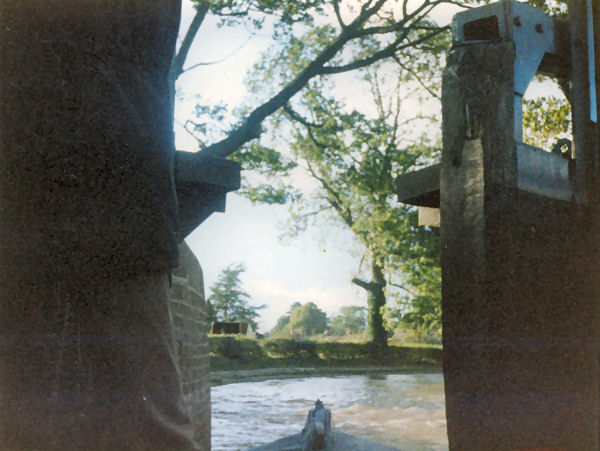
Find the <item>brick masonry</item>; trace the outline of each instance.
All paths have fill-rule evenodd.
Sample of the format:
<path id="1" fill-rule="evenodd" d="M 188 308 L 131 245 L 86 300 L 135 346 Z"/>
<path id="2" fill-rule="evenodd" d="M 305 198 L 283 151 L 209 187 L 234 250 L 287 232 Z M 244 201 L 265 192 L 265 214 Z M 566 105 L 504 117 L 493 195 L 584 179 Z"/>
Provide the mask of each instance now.
<path id="1" fill-rule="evenodd" d="M 211 430 L 210 388 L 209 369 L 209 345 L 207 335 L 209 329 L 207 304 L 205 300 L 202 270 L 198 261 L 188 246 L 184 242 L 179 246 L 180 258 L 180 266 L 173 270 L 172 281 L 172 287 L 170 291 L 172 318 L 179 352 L 183 394 L 195 427 L 196 437 L 204 450 L 210 450 Z"/>

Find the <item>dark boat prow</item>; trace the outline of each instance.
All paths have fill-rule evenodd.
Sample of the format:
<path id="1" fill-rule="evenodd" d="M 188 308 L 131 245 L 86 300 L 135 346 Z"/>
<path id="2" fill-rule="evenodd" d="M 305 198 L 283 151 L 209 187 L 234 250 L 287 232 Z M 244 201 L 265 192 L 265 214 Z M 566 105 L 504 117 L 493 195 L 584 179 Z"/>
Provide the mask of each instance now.
<path id="1" fill-rule="evenodd" d="M 306 423 L 301 433 L 282 438 L 270 443 L 252 449 L 251 451 L 310 451 L 315 450 L 338 451 L 394 451 L 398 449 L 383 445 L 365 439 L 341 432 L 333 430 L 333 425 L 331 411 L 325 408 L 322 402 L 318 399 L 315 403 L 315 407 L 310 409 L 307 418 Z"/>

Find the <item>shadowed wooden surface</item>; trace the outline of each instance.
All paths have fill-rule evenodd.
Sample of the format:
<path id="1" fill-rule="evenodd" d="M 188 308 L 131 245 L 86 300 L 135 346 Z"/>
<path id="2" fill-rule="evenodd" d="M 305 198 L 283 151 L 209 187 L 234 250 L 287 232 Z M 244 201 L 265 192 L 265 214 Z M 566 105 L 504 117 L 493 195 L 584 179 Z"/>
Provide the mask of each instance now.
<path id="1" fill-rule="evenodd" d="M 328 446 L 326 451 L 396 451 L 399 449 L 384 445 L 337 431 L 335 433 L 335 442 L 333 446 Z M 282 451 L 286 450 L 293 451 L 301 451 L 301 434 L 297 434 L 283 438 L 262 446 L 253 449 L 250 451 Z"/>
<path id="2" fill-rule="evenodd" d="M 513 139 L 513 45 L 501 43 L 476 45 L 459 48 L 450 53 L 444 77 L 444 148 L 442 156 L 441 185 L 442 290 L 445 393 L 450 449 L 509 449 L 551 447 L 562 449 L 598 449 L 598 297 L 598 236 L 597 211 L 574 202 L 566 202 L 532 194 L 518 189 L 516 144 Z"/>

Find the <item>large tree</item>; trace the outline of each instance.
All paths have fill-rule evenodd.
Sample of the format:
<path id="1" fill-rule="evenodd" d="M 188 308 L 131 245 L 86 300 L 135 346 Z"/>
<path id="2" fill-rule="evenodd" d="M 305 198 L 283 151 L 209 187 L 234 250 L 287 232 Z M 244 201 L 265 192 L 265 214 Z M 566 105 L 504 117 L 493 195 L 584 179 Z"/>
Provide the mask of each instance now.
<path id="1" fill-rule="evenodd" d="M 236 265 L 231 265 L 224 269 L 219 276 L 217 282 L 211 286 L 211 294 L 208 299 L 211 316 L 213 321 L 234 322 L 240 321 L 247 322 L 252 326 L 253 330 L 257 330 L 257 324 L 256 319 L 261 315 L 257 312 L 265 307 L 265 305 L 257 306 L 250 305 L 250 297 L 248 293 L 243 290 L 242 284 L 240 276 L 245 270 L 244 265 L 240 263 Z"/>
<path id="2" fill-rule="evenodd" d="M 283 1 L 279 0 L 193 0 L 196 12 L 192 22 L 186 31 L 170 70 L 171 94 L 175 99 L 175 81 L 185 71 L 197 68 L 200 64 L 186 64 L 190 49 L 199 31 L 209 16 L 214 16 L 225 26 L 243 24 L 252 29 L 268 28 L 272 31 L 274 39 L 285 47 L 291 44 L 302 45 L 302 57 L 295 65 L 285 67 L 272 82 L 270 88 L 262 92 L 258 102 L 248 108 L 236 124 L 230 124 L 230 131 L 217 142 L 209 142 L 205 123 L 197 123 L 197 130 L 203 151 L 213 156 L 229 156 L 245 144 L 260 136 L 264 120 L 283 107 L 312 81 L 370 66 L 379 61 L 401 57 L 416 48 L 427 46 L 430 40 L 446 32 L 449 27 L 440 27 L 429 20 L 429 13 L 442 5 L 470 5 L 479 2 L 472 0 L 369 0 L 361 2 L 338 0 Z M 308 41 L 300 38 L 308 30 L 313 30 L 320 35 L 319 39 Z M 215 113 L 215 109 L 202 105 L 198 110 L 202 113 Z"/>
<path id="3" fill-rule="evenodd" d="M 270 61 L 256 63 L 253 81 L 268 80 L 268 83 L 252 83 L 253 100 L 238 113 L 239 121 L 226 125 L 230 130 L 219 140 L 211 142 L 210 119 L 216 120 L 223 129 L 223 107 L 198 106 L 199 117 L 195 127 L 202 152 L 224 157 L 240 150 L 248 169 L 258 169 L 277 177 L 298 167 L 298 158 L 284 159 L 279 152 L 257 139 L 265 131 L 292 130 L 297 149 L 293 149 L 307 171 L 321 186 L 320 203 L 313 203 L 309 209 L 297 209 L 295 217 L 299 226 L 322 211 L 333 211 L 338 220 L 353 231 L 366 248 L 365 257 L 371 270 L 368 279 L 357 277 L 352 281 L 367 291 L 370 305 L 369 326 L 373 342 L 386 343 L 381 314 L 391 284 L 399 285 L 401 305 L 391 314 L 416 327 L 432 330 L 439 326 L 439 254 L 429 251 L 437 246 L 437 238 L 417 231 L 412 225 L 414 210 L 393 203 L 393 177 L 431 158 L 435 151 L 435 143 L 413 138 L 412 143 L 399 143 L 399 135 L 409 128 L 393 122 L 394 112 L 381 110 L 390 100 L 380 95 L 378 117 L 370 117 L 362 112 L 348 112 L 334 96 L 323 94 L 323 86 L 333 75 L 363 70 L 392 60 L 402 75 L 397 79 L 414 90 L 417 85 L 430 96 L 436 97 L 438 89 L 429 77 L 441 68 L 440 50 L 448 41 L 447 27 L 440 27 L 430 20 L 430 12 L 443 4 L 474 6 L 488 1 L 421 0 L 413 1 L 370 0 L 358 5 L 354 2 L 337 0 L 314 0 L 306 2 L 262 0 L 197 0 L 196 15 L 184 38 L 171 68 L 172 82 L 184 71 L 185 61 L 194 38 L 208 15 L 218 16 L 225 25 L 244 23 L 251 27 L 270 27 L 278 43 Z M 248 196 L 272 202 L 292 201 L 301 206 L 299 193 L 289 189 L 276 177 L 267 184 L 245 187 Z M 554 11 L 561 6 L 555 2 L 531 0 L 532 4 L 547 6 Z M 353 135 L 354 147 L 348 143 L 348 134 Z M 295 125 L 282 125 L 286 117 Z M 348 196 L 353 204 L 352 208 L 347 207 Z M 400 280 L 389 282 L 400 274 Z"/>
<path id="4" fill-rule="evenodd" d="M 366 269 L 362 275 L 354 278 L 352 282 L 366 291 L 369 309 L 368 324 L 370 339 L 379 345 L 387 342 L 381 314 L 388 294 L 409 296 L 422 305 L 425 297 L 418 293 L 428 292 L 427 303 L 440 309 L 439 282 L 432 285 L 431 279 L 403 272 L 419 270 L 425 272 L 428 261 L 420 253 L 439 255 L 439 242 L 430 231 L 417 229 L 414 208 L 397 203 L 395 181 L 397 176 L 435 160 L 439 150 L 436 113 L 427 115 L 414 109 L 414 105 L 428 103 L 439 108 L 439 80 L 444 52 L 449 45 L 448 34 L 440 34 L 429 39 L 426 44 L 407 49 L 388 62 L 379 62 L 356 72 L 353 96 L 362 98 L 359 107 L 349 108 L 336 96 L 334 83 L 327 79 L 314 80 L 297 96 L 270 119 L 268 129 L 275 131 L 235 155 L 249 169 L 267 176 L 263 183 L 245 183 L 244 192 L 250 199 L 263 202 L 289 202 L 292 208 L 290 231 L 297 234 L 318 219 L 333 220 L 333 226 L 349 228 L 361 246 Z M 261 92 L 273 82 L 279 82 L 287 67 L 302 65 L 309 57 L 305 50 L 308 44 L 326 39 L 321 28 L 306 32 L 301 38 L 266 53 L 249 78 L 251 92 Z M 313 180 L 315 189 L 302 192 L 294 189 L 293 181 L 299 171 Z M 396 310 L 402 315 L 413 312 L 412 304 Z"/>
<path id="5" fill-rule="evenodd" d="M 408 291 L 407 281 L 415 291 L 424 281 L 403 277 L 395 270 L 409 267 L 405 260 L 410 260 L 412 270 L 423 260 L 418 251 L 439 252 L 437 238 L 429 231 L 418 230 L 414 220 L 414 209 L 398 203 L 395 197 L 395 179 L 399 175 L 434 158 L 438 151 L 432 140 L 412 130 L 429 122 L 429 118 L 404 111 L 401 87 L 406 82 L 422 86 L 422 95 L 436 96 L 435 76 L 423 69 L 418 80 L 413 69 L 427 59 L 393 63 L 393 67 L 378 67 L 362 72 L 363 81 L 370 89 L 366 112 L 346 108 L 343 103 L 328 95 L 333 88 L 325 81 L 316 82 L 305 88 L 295 103 L 286 105 L 282 113 L 273 117 L 274 127 L 288 137 L 262 141 L 236 155 L 248 168 L 260 171 L 268 177 L 266 183 L 246 184 L 245 194 L 253 200 L 267 202 L 288 202 L 292 205 L 291 230 L 297 234 L 317 219 L 330 219 L 353 233 L 363 250 L 363 259 L 368 266 L 366 278 L 356 277 L 351 281 L 366 291 L 369 309 L 368 328 L 371 341 L 385 346 L 387 334 L 383 326 L 382 309 L 386 303 L 386 291 Z M 273 72 L 282 65 L 293 63 L 301 58 L 302 46 L 291 46 L 285 59 L 277 54 L 271 55 L 259 66 L 261 73 L 254 80 L 270 80 Z M 315 189 L 311 192 L 300 193 L 290 184 L 285 184 L 285 176 L 292 177 L 300 170 L 314 181 Z M 441 39 L 430 41 L 430 46 L 436 45 L 436 50 L 444 48 L 445 41 Z M 273 190 L 272 176 L 279 177 L 278 186 Z M 434 60 L 440 57 L 438 51 L 428 55 Z M 316 38 L 314 32 L 308 34 L 307 39 Z M 276 143 L 278 149 L 268 146 L 269 142 Z"/>
<path id="6" fill-rule="evenodd" d="M 169 73 L 172 107 L 175 102 L 176 81 L 184 73 L 204 66 L 210 62 L 187 61 L 193 44 L 208 18 L 216 19 L 220 26 L 244 26 L 251 32 L 270 30 L 275 41 L 286 45 L 295 41 L 303 45 L 305 58 L 281 72 L 279 80 L 255 105 L 244 112 L 234 124 L 217 124 L 220 130 L 229 127 L 220 140 L 211 143 L 208 136 L 214 136 L 204 123 L 195 123 L 202 149 L 212 155 L 225 156 L 232 154 L 242 146 L 261 135 L 263 121 L 280 109 L 313 80 L 357 70 L 385 60 L 404 60 L 416 49 L 427 48 L 431 39 L 449 31 L 449 26 L 439 26 L 430 19 L 431 13 L 443 7 L 456 6 L 467 8 L 487 4 L 491 0 L 367 0 L 360 2 L 353 0 L 191 0 L 195 9 L 195 14 L 189 26 L 183 31 L 181 43 L 172 62 Z M 566 15 L 566 0 L 527 0 L 529 4 L 541 8 L 554 15 Z M 300 37 L 309 29 L 321 30 L 322 40 L 306 41 Z M 222 111 L 222 106 L 200 105 L 199 112 L 203 115 Z"/>
<path id="7" fill-rule="evenodd" d="M 340 308 L 339 313 L 331 318 L 330 323 L 330 330 L 335 335 L 341 336 L 362 333 L 366 328 L 366 308 L 359 306 L 344 306 Z"/>
<path id="8" fill-rule="evenodd" d="M 308 150 L 317 156 L 324 143 L 333 152 L 320 165 L 312 162 L 307 168 L 312 177 L 318 180 L 326 194 L 327 204 L 320 203 L 322 208 L 334 210 L 338 218 L 356 234 L 365 246 L 371 274 L 368 281 L 356 277 L 353 282 L 367 291 L 370 305 L 369 328 L 373 341 L 380 344 L 387 343 L 380 310 L 385 305 L 386 267 L 390 260 L 389 244 L 381 243 L 393 236 L 394 222 L 406 222 L 407 212 L 404 207 L 394 206 L 390 209 L 389 199 L 393 196 L 393 175 L 398 172 L 394 152 L 397 138 L 398 122 L 389 128 L 390 112 L 383 112 L 372 121 L 360 113 L 344 114 L 340 124 L 331 117 L 342 110 L 336 99 L 320 97 L 328 102 L 321 112 L 321 119 L 327 122 L 327 127 L 313 127 L 298 114 L 292 105 L 319 95 L 322 84 L 335 75 L 364 69 L 382 61 L 393 61 L 410 78 L 431 92 L 433 88 L 422 81 L 422 72 L 429 73 L 439 60 L 438 53 L 432 60 L 425 56 L 432 48 L 439 51 L 439 38 L 447 39 L 449 27 L 440 27 L 429 19 L 429 14 L 440 5 L 469 5 L 478 2 L 469 0 L 369 0 L 361 3 L 339 0 L 313 0 L 305 2 L 265 0 L 195 0 L 196 14 L 184 37 L 170 70 L 171 94 L 174 100 L 175 81 L 186 69 L 186 60 L 195 37 L 209 15 L 218 16 L 223 25 L 243 24 L 258 29 L 265 25 L 271 28 L 278 47 L 274 64 L 269 67 L 258 64 L 256 68 L 269 83 L 255 86 L 253 99 L 221 139 L 211 143 L 209 136 L 215 136 L 207 125 L 214 119 L 223 128 L 223 106 L 199 105 L 195 130 L 202 153 L 218 156 L 227 156 L 242 150 L 245 159 L 275 175 L 293 168 L 297 162 L 282 163 L 280 155 L 256 141 L 266 127 L 265 120 L 271 118 L 269 130 L 277 127 L 280 119 L 274 116 L 283 111 L 298 124 L 306 127 L 305 136 L 298 138 L 318 152 Z M 361 121 L 356 142 L 377 150 L 359 157 L 367 159 L 361 168 L 352 168 L 342 154 L 346 152 L 344 134 Z M 246 192 L 260 195 L 265 200 L 279 202 L 290 200 L 290 193 L 279 181 L 256 187 L 247 187 Z M 326 177 L 329 167 L 341 161 L 347 167 L 349 178 L 338 186 Z M 350 208 L 339 201 L 347 194 L 360 200 Z M 404 171 L 416 160 L 414 153 L 422 146 L 412 143 L 413 162 L 401 161 L 400 165 Z M 393 138 L 384 143 L 382 126 L 385 122 Z M 350 184 L 360 189 L 358 193 L 345 193 Z M 315 100 L 300 110 L 319 108 Z M 379 228 L 386 229 L 385 238 L 373 231 Z M 382 174 L 373 168 L 383 161 Z M 379 98 L 381 108 L 388 100 Z M 330 132 L 335 143 L 328 144 Z M 357 179 L 371 171 L 362 182 Z M 188 70 L 198 65 L 187 65 Z"/>
<path id="9" fill-rule="evenodd" d="M 211 118 L 222 126 L 223 107 L 198 106 L 199 117 L 195 128 L 202 152 L 224 157 L 240 150 L 248 168 L 260 168 L 274 176 L 293 169 L 298 162 L 283 161 L 279 154 L 256 140 L 264 129 L 277 130 L 281 124 L 282 111 L 295 122 L 296 132 L 300 138 L 298 127 L 305 127 L 303 140 L 308 146 L 307 155 L 320 153 L 309 150 L 329 146 L 331 154 L 319 164 L 312 163 L 305 167 L 327 194 L 321 197 L 319 209 L 333 210 L 341 222 L 353 231 L 366 248 L 365 258 L 370 268 L 367 280 L 357 277 L 352 282 L 366 290 L 370 309 L 369 328 L 373 342 L 386 344 L 381 312 L 385 302 L 392 259 L 390 248 L 399 249 L 395 243 L 407 240 L 397 231 L 399 222 L 408 231 L 408 208 L 392 204 L 394 176 L 413 167 L 421 150 L 425 159 L 431 156 L 431 146 L 426 142 L 406 144 L 398 151 L 392 150 L 398 143 L 399 122 L 394 123 L 393 112 L 382 110 L 388 101 L 379 93 L 379 117 L 369 118 L 360 112 L 346 113 L 336 98 L 320 96 L 324 83 L 334 75 L 364 69 L 384 61 L 390 61 L 403 72 L 400 82 L 411 80 L 431 95 L 438 90 L 428 77 L 440 62 L 439 51 L 448 38 L 448 27 L 440 27 L 429 19 L 429 14 L 440 5 L 467 5 L 479 3 L 475 1 L 434 0 L 404 1 L 369 0 L 358 5 L 353 1 L 315 0 L 309 2 L 254 0 L 196 1 L 196 15 L 184 37 L 171 69 L 172 82 L 184 71 L 185 61 L 194 38 L 208 15 L 219 16 L 225 25 L 244 23 L 257 28 L 270 23 L 278 44 L 272 52 L 272 64 L 257 63 L 252 77 L 269 82 L 252 86 L 253 98 L 226 136 L 218 142 L 209 143 Z M 269 183 L 258 186 L 245 186 L 249 196 L 272 202 L 300 200 L 296 192 L 289 190 L 280 180 L 272 179 Z M 348 159 L 342 156 L 346 151 L 344 133 L 351 132 L 358 123 L 355 148 L 349 152 L 361 152 L 360 145 L 370 149 L 356 158 L 365 158 L 365 163 L 352 169 Z M 349 170 L 338 186 L 329 179 L 329 168 L 341 162 Z M 313 127 L 296 110 L 304 111 L 314 109 L 326 126 Z M 297 212 L 298 225 L 316 212 Z M 354 204 L 351 209 L 339 201 L 348 194 Z M 359 189 L 354 192 L 345 192 L 351 184 Z M 336 123 L 335 117 L 340 111 L 344 116 Z M 397 160 L 397 156 L 409 154 L 410 158 Z M 344 174 L 338 170 L 331 175 Z M 325 100 L 322 108 L 317 104 Z M 390 136 L 386 143 L 385 132 Z"/>
<path id="10" fill-rule="evenodd" d="M 270 333 L 273 337 L 281 334 L 285 327 L 289 324 L 291 315 L 294 310 L 302 306 L 301 302 L 295 302 L 290 307 L 287 313 L 283 315 L 278 319 L 276 324 Z"/>
<path id="11" fill-rule="evenodd" d="M 290 309 L 289 313 L 279 318 L 277 324 L 271 333 L 273 337 L 290 338 L 303 338 L 321 334 L 327 329 L 328 321 L 326 314 L 313 302 L 309 302 L 304 304 L 294 303 Z"/>

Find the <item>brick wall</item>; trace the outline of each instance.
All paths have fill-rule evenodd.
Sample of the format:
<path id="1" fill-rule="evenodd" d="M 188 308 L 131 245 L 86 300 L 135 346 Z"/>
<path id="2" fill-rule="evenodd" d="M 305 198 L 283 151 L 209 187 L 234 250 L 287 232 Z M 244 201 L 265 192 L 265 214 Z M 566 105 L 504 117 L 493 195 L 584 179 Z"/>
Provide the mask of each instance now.
<path id="1" fill-rule="evenodd" d="M 184 397 L 195 425 L 196 435 L 204 450 L 210 450 L 211 412 L 210 403 L 209 358 L 209 347 L 207 334 L 209 327 L 207 305 L 204 298 L 203 276 L 199 262 L 186 244 L 182 243 L 179 247 L 180 257 L 180 266 L 173 271 L 172 286 L 170 293 L 174 327 L 179 351 Z"/>

